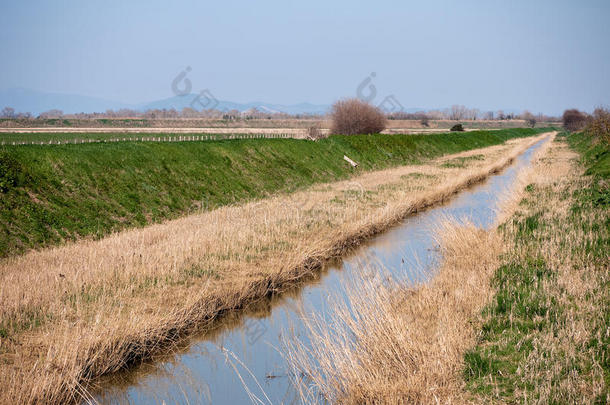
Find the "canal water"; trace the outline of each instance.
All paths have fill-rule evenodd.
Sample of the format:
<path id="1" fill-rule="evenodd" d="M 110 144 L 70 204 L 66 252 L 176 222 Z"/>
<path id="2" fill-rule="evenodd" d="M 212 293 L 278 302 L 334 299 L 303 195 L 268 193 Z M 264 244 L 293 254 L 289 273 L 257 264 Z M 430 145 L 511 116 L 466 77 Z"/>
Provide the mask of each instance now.
<path id="1" fill-rule="evenodd" d="M 330 264 L 312 280 L 280 296 L 258 304 L 247 313 L 229 317 L 215 330 L 191 339 L 189 343 L 173 354 L 119 375 L 103 382 L 103 392 L 95 396 L 95 401 L 105 404 L 241 404 L 257 403 L 295 404 L 300 402 L 290 375 L 291 369 L 282 354 L 282 337 L 296 335 L 307 344 L 307 334 L 303 317 L 313 313 L 317 318 L 329 315 L 334 303 L 345 294 L 344 286 L 357 274 L 366 277 L 375 275 L 355 269 L 367 264 L 371 270 L 381 268 L 404 283 L 422 282 L 433 275 L 440 259 L 435 236 L 441 220 L 466 221 L 482 228 L 489 228 L 496 222 L 499 204 L 513 185 L 519 172 L 531 162 L 533 154 L 543 144 L 542 140 L 530 147 L 516 159 L 513 165 L 482 183 L 460 193 L 446 204 L 429 209 L 406 219 L 399 225 L 376 237 L 338 262 Z"/>

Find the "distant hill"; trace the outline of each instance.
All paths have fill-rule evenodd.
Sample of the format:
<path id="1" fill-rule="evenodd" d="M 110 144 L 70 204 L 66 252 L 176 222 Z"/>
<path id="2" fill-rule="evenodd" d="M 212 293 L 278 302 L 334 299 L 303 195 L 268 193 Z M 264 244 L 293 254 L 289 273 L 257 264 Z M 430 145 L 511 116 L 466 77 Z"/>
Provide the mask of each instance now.
<path id="1" fill-rule="evenodd" d="M 155 109 L 172 109 L 181 110 L 185 107 L 190 107 L 198 110 L 212 108 L 225 111 L 233 110 L 246 111 L 254 108 L 271 113 L 278 112 L 293 114 L 325 114 L 331 107 L 327 105 L 316 105 L 308 103 L 302 103 L 291 105 L 274 104 L 257 101 L 246 103 L 239 103 L 228 101 L 218 100 L 209 95 L 188 94 L 183 96 L 177 96 L 152 102 L 138 106 L 138 110 Z"/>
<path id="2" fill-rule="evenodd" d="M 123 103 L 106 100 L 98 98 L 72 94 L 50 93 L 21 88 L 11 88 L 13 89 L 0 90 L 0 109 L 8 106 L 13 108 L 18 112 L 29 112 L 35 115 L 53 109 L 58 109 L 66 113 L 93 112 L 103 112 L 109 109 L 131 108 L 130 105 Z"/>
<path id="3" fill-rule="evenodd" d="M 72 94 L 50 93 L 21 88 L 0 90 L 0 110 L 6 106 L 14 108 L 16 112 L 29 112 L 35 115 L 53 109 L 57 109 L 69 114 L 84 112 L 84 113 L 103 112 L 109 109 L 115 110 L 126 108 L 142 111 L 149 109 L 172 109 L 181 110 L 185 107 L 190 107 L 200 110 L 204 108 L 213 108 L 221 110 L 231 110 L 246 111 L 256 107 L 259 111 L 282 112 L 292 114 L 325 114 L 329 109 L 329 105 L 316 105 L 308 103 L 302 103 L 291 105 L 285 105 L 260 102 L 238 103 L 229 101 L 217 100 L 210 95 L 207 99 L 205 95 L 198 97 L 197 93 L 173 97 L 142 104 L 129 104 L 93 97 Z"/>
<path id="4" fill-rule="evenodd" d="M 271 112 L 269 113 L 280 112 L 291 114 L 324 114 L 330 111 L 330 105 L 318 105 L 304 102 L 290 105 L 268 103 L 259 101 L 241 103 L 222 100 L 218 100 L 210 94 L 189 94 L 182 96 L 177 96 L 139 104 L 130 104 L 93 97 L 71 94 L 51 93 L 21 88 L 13 88 L 0 91 L 0 109 L 8 106 L 14 108 L 16 112 L 29 112 L 35 115 L 53 109 L 57 109 L 69 114 L 82 113 L 104 112 L 109 109 L 115 110 L 126 108 L 141 111 L 149 109 L 175 109 L 179 111 L 186 107 L 190 107 L 199 110 L 213 108 L 223 111 L 236 110 L 242 112 L 256 108 L 260 111 Z M 435 110 L 442 110 L 442 108 L 435 108 L 412 107 L 401 110 L 407 113 Z M 505 108 L 504 113 L 518 113 L 522 110 Z"/>

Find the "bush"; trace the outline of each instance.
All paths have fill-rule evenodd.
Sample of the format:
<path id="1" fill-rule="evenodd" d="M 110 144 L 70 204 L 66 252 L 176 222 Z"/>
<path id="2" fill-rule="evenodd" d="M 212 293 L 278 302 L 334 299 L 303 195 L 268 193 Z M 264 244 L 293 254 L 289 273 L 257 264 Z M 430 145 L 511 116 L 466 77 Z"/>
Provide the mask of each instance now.
<path id="1" fill-rule="evenodd" d="M 464 131 L 463 125 L 461 124 L 456 124 L 451 127 L 450 131 L 455 132 L 460 132 Z"/>
<path id="2" fill-rule="evenodd" d="M 322 139 L 324 136 L 320 128 L 319 124 L 313 124 L 307 127 L 307 139 L 314 140 Z"/>
<path id="3" fill-rule="evenodd" d="M 596 108 L 592 116 L 587 125 L 587 133 L 594 137 L 598 138 L 606 143 L 610 143 L 610 111 L 604 108 Z"/>
<path id="4" fill-rule="evenodd" d="M 525 111 L 522 115 L 522 117 L 521 118 L 526 122 L 529 127 L 534 128 L 537 122 L 537 120 L 535 116 L 531 113 L 529 111 Z"/>
<path id="5" fill-rule="evenodd" d="M 386 118 L 383 112 L 379 109 L 365 102 L 358 99 L 339 100 L 333 105 L 331 113 L 332 124 L 331 133 L 347 135 L 379 133 L 384 130 L 386 126 Z"/>
<path id="6" fill-rule="evenodd" d="M 527 117 L 526 121 L 529 127 L 534 128 L 536 126 L 537 120 L 534 116 L 532 116 L 528 118 Z"/>
<path id="7" fill-rule="evenodd" d="M 586 124 L 587 118 L 586 114 L 583 113 L 576 109 L 570 109 L 564 111 L 562 119 L 564 128 L 571 132 L 582 130 Z"/>
<path id="8" fill-rule="evenodd" d="M 420 120 L 420 124 L 425 127 L 429 127 L 429 118 L 427 116 L 423 116 Z"/>

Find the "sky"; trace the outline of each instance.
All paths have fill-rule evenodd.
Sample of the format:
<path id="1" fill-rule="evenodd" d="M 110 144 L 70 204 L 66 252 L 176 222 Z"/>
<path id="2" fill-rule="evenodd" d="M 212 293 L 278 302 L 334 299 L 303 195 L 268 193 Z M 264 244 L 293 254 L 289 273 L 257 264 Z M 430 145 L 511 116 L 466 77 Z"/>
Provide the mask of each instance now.
<path id="1" fill-rule="evenodd" d="M 460 104 L 484 110 L 514 109 L 555 114 L 572 107 L 590 111 L 598 105 L 610 105 L 610 2 L 606 0 L 562 1 L 500 1 L 496 0 L 430 1 L 282 0 L 160 1 L 156 0 L 22 1 L 0 0 L 0 89 L 21 87 L 35 90 L 93 96 L 126 103 L 142 103 L 173 96 L 171 84 L 174 78 L 187 68 L 194 92 L 208 88 L 218 99 L 237 102 L 260 101 L 279 104 L 310 103 L 327 105 L 338 99 L 357 95 L 359 85 L 369 77 L 377 92 L 374 104 L 393 94 L 403 107 L 439 108 Z"/>

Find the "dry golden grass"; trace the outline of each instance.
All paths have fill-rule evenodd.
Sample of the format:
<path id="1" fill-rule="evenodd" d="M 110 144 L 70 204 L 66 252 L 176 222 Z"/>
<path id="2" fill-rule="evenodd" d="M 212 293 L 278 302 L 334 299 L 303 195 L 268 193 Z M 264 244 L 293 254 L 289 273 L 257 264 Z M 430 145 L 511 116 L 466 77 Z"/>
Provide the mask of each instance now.
<path id="1" fill-rule="evenodd" d="M 474 329 L 468 326 L 472 318 L 486 303 L 491 292 L 486 282 L 497 265 L 497 257 L 501 250 L 501 240 L 496 234 L 472 229 L 447 228 L 443 254 L 453 257 L 445 263 L 441 272 L 431 283 L 412 288 L 365 278 L 349 286 L 349 300 L 347 305 L 339 302 L 331 320 L 310 320 L 312 346 L 290 346 L 288 359 L 296 367 L 295 376 L 304 371 L 308 378 L 298 383 L 305 403 L 317 403 L 319 391 L 329 403 L 362 404 L 388 404 L 454 402 L 459 394 L 459 376 L 464 351 L 474 343 Z M 309 392 L 305 386 L 312 383 L 317 388 Z"/>
<path id="2" fill-rule="evenodd" d="M 514 375 L 507 376 L 515 387 L 514 392 L 507 392 L 500 382 L 491 383 L 491 394 L 475 397 L 483 403 L 492 399 L 504 402 L 522 402 L 542 404 L 555 403 L 610 403 L 610 391 L 604 379 L 603 362 L 604 342 L 608 341 L 609 330 L 607 325 L 608 287 L 610 280 L 610 255 L 604 249 L 609 237 L 607 224 L 610 219 L 608 210 L 583 203 L 581 192 L 591 187 L 592 178 L 583 176 L 584 169 L 577 164 L 578 155 L 563 142 L 555 142 L 547 157 L 541 161 L 530 180 L 531 193 L 522 201 L 511 221 L 507 221 L 504 231 L 506 251 L 503 262 L 525 264 L 534 258 L 544 264 L 547 274 L 533 288 L 532 305 L 549 309 L 543 314 L 537 314 L 532 318 L 538 327 L 528 329 L 516 335 L 507 333 L 493 343 L 502 349 L 515 346 L 510 340 L 518 336 L 519 340 L 515 347 L 531 344 L 532 348 L 518 364 L 518 368 Z M 528 220 L 535 219 L 536 225 L 523 229 Z"/>
<path id="3" fill-rule="evenodd" d="M 168 350 L 186 334 L 204 328 L 228 311 L 239 309 L 258 299 L 280 291 L 308 275 L 329 258 L 337 256 L 417 210 L 444 200 L 465 187 L 483 179 L 510 163 L 512 159 L 541 137 L 511 141 L 504 145 L 477 151 L 484 159 L 468 161 L 467 168 L 443 167 L 441 161 L 421 166 L 405 167 L 366 174 L 352 181 L 336 183 L 240 206 L 226 207 L 141 229 L 131 230 L 96 241 L 83 241 L 0 261 L 0 324 L 8 333 L 0 342 L 0 403 L 24 403 L 75 402 L 88 396 L 86 388 L 98 377 L 150 357 L 161 350 Z"/>
<path id="4" fill-rule="evenodd" d="M 471 227 L 446 226 L 440 233 L 444 261 L 437 276 L 428 284 L 410 288 L 395 283 L 389 284 L 359 277 L 349 288 L 348 303 L 337 303 L 337 313 L 329 320 L 310 319 L 311 344 L 288 343 L 288 354 L 297 374 L 308 376 L 297 381 L 304 403 L 319 403 L 318 392 L 332 403 L 360 404 L 445 403 L 593 403 L 610 401 L 603 370 L 603 342 L 607 341 L 609 332 L 604 318 L 607 305 L 608 257 L 599 259 L 583 252 L 608 236 L 604 231 L 583 230 L 582 224 L 607 223 L 609 212 L 573 211 L 575 192 L 586 188 L 591 180 L 582 176 L 583 171 L 575 162 L 576 155 L 561 142 L 552 145 L 545 157 L 542 150 L 533 168 L 521 174 L 518 189 L 504 205 L 499 221 L 506 222 L 501 230 L 482 231 Z M 534 299 L 542 299 L 542 305 L 561 309 L 534 316 L 537 327 L 499 331 L 499 340 L 481 341 L 483 323 L 493 315 L 493 306 L 482 314 L 496 293 L 491 282 L 501 263 L 527 263 L 534 258 L 541 258 L 551 273 L 535 286 Z M 488 348 L 502 360 L 512 362 L 507 368 L 482 376 L 476 389 L 464 382 L 466 352 L 477 345 L 485 354 Z M 533 237 L 523 238 L 523 223 L 512 219 L 538 215 L 543 226 L 533 228 Z M 532 348 L 521 360 L 515 352 L 531 344 Z M 526 184 L 535 191 L 535 200 L 523 190 Z M 516 310 L 507 315 L 512 324 L 518 317 Z"/>
<path id="5" fill-rule="evenodd" d="M 348 288 L 348 301 L 335 303 L 332 319 L 309 319 L 311 344 L 287 343 L 287 356 L 294 369 L 294 376 L 307 375 L 296 381 L 304 403 L 319 403 L 319 393 L 330 403 L 360 404 L 447 403 L 462 403 L 472 401 L 462 388 L 463 357 L 465 352 L 476 343 L 478 315 L 494 293 L 489 282 L 500 262 L 499 255 L 507 250 L 504 241 L 499 232 L 479 230 L 473 227 L 459 227 L 446 223 L 439 232 L 441 249 L 444 260 L 438 274 L 427 284 L 407 287 L 396 283 L 382 283 L 377 279 L 358 277 Z M 505 201 L 501 218 L 505 218 L 517 205 L 532 168 L 520 173 L 514 193 Z M 537 159 L 546 152 L 547 144 L 537 152 Z M 540 164 L 535 164 L 535 170 L 540 170 Z"/>

